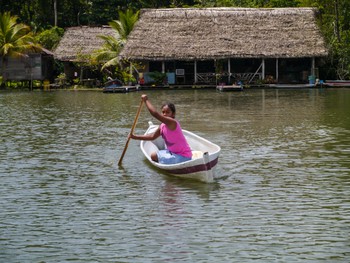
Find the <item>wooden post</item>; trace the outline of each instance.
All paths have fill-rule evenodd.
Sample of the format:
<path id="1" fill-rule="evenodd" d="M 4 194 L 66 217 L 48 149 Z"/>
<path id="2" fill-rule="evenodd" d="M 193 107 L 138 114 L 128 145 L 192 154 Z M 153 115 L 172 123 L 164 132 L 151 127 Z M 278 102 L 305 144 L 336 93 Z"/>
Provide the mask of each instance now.
<path id="1" fill-rule="evenodd" d="M 83 69 L 84 71 L 83 66 L 81 66 L 80 71 L 80 84 L 82 84 L 83 78 Z"/>
<path id="2" fill-rule="evenodd" d="M 265 59 L 262 59 L 262 79 L 265 79 Z"/>
<path id="3" fill-rule="evenodd" d="M 230 59 L 229 57 L 228 62 L 228 83 L 226 84 L 230 84 L 231 82 L 231 68 L 230 64 L 231 66 Z"/>
<path id="4" fill-rule="evenodd" d="M 198 82 L 197 71 L 197 62 L 195 59 L 194 64 L 194 83 L 196 84 Z"/>
<path id="5" fill-rule="evenodd" d="M 276 58 L 276 82 L 278 82 L 279 76 L 279 60 L 280 59 Z"/>
<path id="6" fill-rule="evenodd" d="M 311 70 L 311 75 L 314 76 L 315 76 L 315 59 L 313 56 L 312 58 L 311 65 L 312 63 Z"/>

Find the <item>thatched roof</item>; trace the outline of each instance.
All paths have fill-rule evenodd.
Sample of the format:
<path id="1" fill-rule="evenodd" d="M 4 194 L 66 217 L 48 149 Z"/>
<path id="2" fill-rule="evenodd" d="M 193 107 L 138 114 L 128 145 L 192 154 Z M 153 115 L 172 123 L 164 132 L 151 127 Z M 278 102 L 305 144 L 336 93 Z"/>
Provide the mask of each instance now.
<path id="1" fill-rule="evenodd" d="M 240 8 L 214 8 L 194 9 L 177 8 L 173 9 L 142 9 L 139 20 L 129 36 L 125 47 L 121 53 L 121 57 L 133 60 L 194 60 L 229 58 L 264 58 L 319 57 L 326 56 L 328 52 L 323 38 L 316 24 L 316 10 L 311 8 L 290 8 L 262 9 Z"/>
<path id="2" fill-rule="evenodd" d="M 81 61 L 84 55 L 90 55 L 94 51 L 102 47 L 104 41 L 97 36 L 102 35 L 113 35 L 115 31 L 111 27 L 107 26 L 99 27 L 92 27 L 83 26 L 79 27 L 71 27 L 66 29 L 64 35 L 61 40 L 54 52 L 56 59 L 63 61 Z"/>

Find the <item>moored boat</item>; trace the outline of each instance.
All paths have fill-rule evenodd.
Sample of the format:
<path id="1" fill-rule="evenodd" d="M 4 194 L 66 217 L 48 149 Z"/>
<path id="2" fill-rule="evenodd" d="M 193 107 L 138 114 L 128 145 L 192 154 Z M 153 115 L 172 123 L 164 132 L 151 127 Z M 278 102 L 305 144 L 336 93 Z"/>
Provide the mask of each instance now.
<path id="1" fill-rule="evenodd" d="M 216 90 L 223 92 L 228 91 L 243 91 L 243 85 L 238 85 L 232 84 L 234 85 L 220 85 L 216 86 Z"/>
<path id="2" fill-rule="evenodd" d="M 140 90 L 139 86 L 122 86 L 118 87 L 112 87 L 104 88 L 103 92 L 106 93 L 126 93 L 135 91 L 139 91 Z"/>
<path id="3" fill-rule="evenodd" d="M 327 80 L 322 84 L 329 87 L 350 87 L 350 80 Z"/>
<path id="4" fill-rule="evenodd" d="M 103 90 L 104 93 L 125 93 L 139 90 L 139 86 L 126 86 L 118 79 L 112 79 L 114 80 L 110 80 L 105 83 Z"/>
<path id="5" fill-rule="evenodd" d="M 270 89 L 271 88 L 282 89 L 296 89 L 300 88 L 298 89 L 311 88 L 315 88 L 316 86 L 316 84 L 304 84 L 300 83 L 302 84 L 269 84 Z"/>
<path id="6" fill-rule="evenodd" d="M 183 163 L 173 164 L 162 164 L 152 161 L 151 157 L 151 153 L 160 150 L 165 149 L 165 142 L 161 136 L 152 141 L 141 141 L 140 144 L 142 152 L 151 164 L 171 175 L 183 178 L 193 179 L 208 183 L 213 182 L 215 175 L 215 171 L 221 149 L 219 146 L 193 133 L 186 130 L 182 130 L 192 150 L 192 159 Z M 149 122 L 149 127 L 145 134 L 153 133 L 159 126 Z"/>

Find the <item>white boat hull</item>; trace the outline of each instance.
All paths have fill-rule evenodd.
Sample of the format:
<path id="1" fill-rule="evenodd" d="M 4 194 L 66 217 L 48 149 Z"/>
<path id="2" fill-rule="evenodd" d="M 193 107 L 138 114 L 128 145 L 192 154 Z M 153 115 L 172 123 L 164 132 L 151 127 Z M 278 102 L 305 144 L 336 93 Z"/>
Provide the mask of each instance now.
<path id="1" fill-rule="evenodd" d="M 171 175 L 183 178 L 198 180 L 204 182 L 213 182 L 215 177 L 215 171 L 221 149 L 219 146 L 197 135 L 186 130 L 182 130 L 194 154 L 192 160 L 177 164 L 162 164 L 152 161 L 151 157 L 151 153 L 165 148 L 164 140 L 160 137 L 153 141 L 141 141 L 140 144 L 142 152 L 152 165 L 162 170 Z M 158 127 L 158 125 L 153 125 L 153 123 L 149 121 L 149 127 L 145 134 L 153 133 Z"/>
<path id="2" fill-rule="evenodd" d="M 228 91 L 243 91 L 243 86 L 241 85 L 218 85 L 216 88 L 216 90 L 223 92 Z"/>
<path id="3" fill-rule="evenodd" d="M 323 84 L 323 85 L 331 87 L 350 87 L 350 80 L 326 80 Z"/>
<path id="4" fill-rule="evenodd" d="M 270 84 L 269 86 L 270 88 L 285 89 L 289 89 L 306 88 L 314 88 L 317 86 L 314 84 Z"/>

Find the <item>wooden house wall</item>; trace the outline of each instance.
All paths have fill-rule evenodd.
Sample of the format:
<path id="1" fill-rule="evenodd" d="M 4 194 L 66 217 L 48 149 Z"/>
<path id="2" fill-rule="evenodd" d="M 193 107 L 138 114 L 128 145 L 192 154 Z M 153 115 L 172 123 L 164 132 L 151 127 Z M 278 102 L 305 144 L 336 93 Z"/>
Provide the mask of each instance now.
<path id="1" fill-rule="evenodd" d="M 5 79 L 10 80 L 20 81 L 27 80 L 38 80 L 51 79 L 53 71 L 53 57 L 51 56 L 39 54 L 31 54 L 27 57 L 17 58 L 9 57 L 5 63 L 4 73 Z M 0 61 L 1 70 L 3 68 Z"/>

